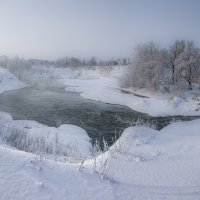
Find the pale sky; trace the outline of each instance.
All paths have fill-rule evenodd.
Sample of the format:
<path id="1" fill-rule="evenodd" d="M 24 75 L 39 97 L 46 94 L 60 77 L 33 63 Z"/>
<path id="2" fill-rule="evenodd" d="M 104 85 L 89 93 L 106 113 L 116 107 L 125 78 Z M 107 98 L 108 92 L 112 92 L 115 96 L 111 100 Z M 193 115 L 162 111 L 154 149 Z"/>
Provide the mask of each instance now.
<path id="1" fill-rule="evenodd" d="M 150 41 L 154 41 L 166 46 L 176 39 L 186 39 L 193 40 L 200 46 L 200 0 L 0 0 L 0 55 L 17 56 L 28 58 L 32 57 L 37 58 L 53 59 L 68 56 L 86 57 L 95 56 L 100 58 L 121 57 L 127 57 L 131 55 L 134 47 L 138 44 Z"/>

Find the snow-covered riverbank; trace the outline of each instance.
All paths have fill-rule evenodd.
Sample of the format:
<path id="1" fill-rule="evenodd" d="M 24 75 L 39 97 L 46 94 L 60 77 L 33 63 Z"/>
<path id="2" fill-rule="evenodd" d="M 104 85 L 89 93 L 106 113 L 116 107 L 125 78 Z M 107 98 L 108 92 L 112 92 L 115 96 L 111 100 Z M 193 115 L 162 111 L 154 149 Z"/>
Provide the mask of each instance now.
<path id="1" fill-rule="evenodd" d="M 41 199 L 45 200 L 62 199 L 67 199 L 71 200 L 78 199 L 93 199 L 120 200 L 128 200 L 136 199 L 140 200 L 147 199 L 188 200 L 198 200 L 200 197 L 200 178 L 199 174 L 200 162 L 199 154 L 200 140 L 200 120 L 195 120 L 190 122 L 178 122 L 167 127 L 160 131 L 156 131 L 149 128 L 141 127 L 131 127 L 125 130 L 120 139 L 106 152 L 96 158 L 86 160 L 81 163 L 57 162 L 53 160 L 49 160 L 44 157 L 39 156 L 14 149 L 4 144 L 0 144 L 0 188 L 1 200 L 13 199 L 18 200 L 25 199 L 32 200 Z"/>
<path id="2" fill-rule="evenodd" d="M 125 130 L 121 137 L 105 152 L 99 155 L 92 154 L 92 147 L 87 133 L 82 129 L 73 125 L 63 125 L 57 128 L 48 127 L 32 121 L 13 120 L 11 116 L 1 112 L 0 129 L 0 200 L 12 199 L 17 200 L 25 199 L 29 200 L 80 199 L 130 200 L 135 199 L 141 200 L 145 199 L 190 200 L 200 200 L 200 177 L 199 175 L 200 163 L 199 153 L 200 149 L 200 120 L 195 120 L 188 122 L 177 122 L 166 127 L 160 131 L 158 131 L 145 127 L 131 127 Z M 192 110 L 198 101 L 197 99 L 192 101 L 192 96 L 188 96 L 189 101 L 179 100 L 175 109 L 174 104 L 163 97 L 150 94 L 146 92 L 141 93 L 151 98 L 145 98 L 123 93 L 119 90 L 118 82 L 124 69 L 123 68 L 112 71 L 112 76 L 103 74 L 98 70 L 94 70 L 78 72 L 74 72 L 64 69 L 52 69 L 48 71 L 48 78 L 52 77 L 66 85 L 66 90 L 79 91 L 84 97 L 107 102 L 133 106 L 132 108 L 144 109 L 150 114 L 158 115 L 163 114 L 172 113 L 172 108 L 174 108 L 174 113 L 179 114 L 178 109 L 182 108 L 184 113 L 192 114 L 200 112 Z M 6 70 L 2 69 L 0 72 L 1 81 L 0 86 L 2 92 L 7 90 L 20 88 L 26 86 Z M 27 153 L 19 150 L 13 147 L 28 151 L 34 152 L 37 154 Z M 38 77 L 36 73 L 36 82 Z"/>
<path id="3" fill-rule="evenodd" d="M 81 92 L 81 96 L 88 99 L 105 102 L 106 103 L 123 105 L 127 106 L 136 111 L 146 113 L 153 116 L 172 116 L 176 115 L 191 116 L 200 116 L 200 91 L 198 87 L 191 91 L 179 92 L 178 95 L 174 94 L 164 94 L 146 91 L 145 89 L 136 90 L 129 88 L 127 93 L 121 91 L 120 85 L 120 81 L 123 77 L 123 74 L 126 73 L 126 67 L 116 67 L 108 74 L 103 73 L 100 69 L 92 70 L 84 70 L 76 77 L 64 77 L 62 72 L 62 78 L 59 78 L 60 82 L 66 86 L 66 90 L 70 91 Z M 138 94 L 149 98 L 144 98 L 136 95 Z"/>
<path id="4" fill-rule="evenodd" d="M 0 112 L 0 140 L 5 143 L 9 145 L 17 148 L 21 150 L 51 157 L 56 158 L 54 157 L 58 157 L 61 161 L 63 157 L 65 160 L 80 160 L 85 156 L 89 157 L 91 155 L 92 149 L 91 139 L 90 139 L 85 130 L 77 126 L 70 124 L 65 124 L 61 125 L 57 128 L 53 127 L 49 127 L 34 121 L 26 120 L 13 120 L 11 115 L 7 113 Z"/>

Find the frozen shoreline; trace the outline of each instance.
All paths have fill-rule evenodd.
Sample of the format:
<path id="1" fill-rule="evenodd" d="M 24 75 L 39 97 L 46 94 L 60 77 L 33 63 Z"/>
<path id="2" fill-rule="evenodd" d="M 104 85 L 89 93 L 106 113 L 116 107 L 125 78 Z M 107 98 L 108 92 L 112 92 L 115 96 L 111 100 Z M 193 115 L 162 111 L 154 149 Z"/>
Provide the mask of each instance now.
<path id="1" fill-rule="evenodd" d="M 65 77 L 58 79 L 62 84 L 66 85 L 66 90 L 69 91 L 80 92 L 83 97 L 87 99 L 99 101 L 106 103 L 122 105 L 127 106 L 132 109 L 136 111 L 148 114 L 155 117 L 160 116 L 173 116 L 177 115 L 188 116 L 200 116 L 200 92 L 198 88 L 196 88 L 192 91 L 187 91 L 183 92 L 182 97 L 170 94 L 163 94 L 155 93 L 144 90 L 134 90 L 130 88 L 126 89 L 120 88 L 119 83 L 124 71 L 124 67 L 118 68 L 111 71 L 107 76 L 103 75 L 99 69 L 95 70 L 82 71 L 82 74 L 76 78 L 72 77 Z M 136 94 L 126 94 L 121 92 L 120 89 L 130 91 Z M 137 94 L 149 97 L 150 98 L 145 98 L 137 96 Z"/>

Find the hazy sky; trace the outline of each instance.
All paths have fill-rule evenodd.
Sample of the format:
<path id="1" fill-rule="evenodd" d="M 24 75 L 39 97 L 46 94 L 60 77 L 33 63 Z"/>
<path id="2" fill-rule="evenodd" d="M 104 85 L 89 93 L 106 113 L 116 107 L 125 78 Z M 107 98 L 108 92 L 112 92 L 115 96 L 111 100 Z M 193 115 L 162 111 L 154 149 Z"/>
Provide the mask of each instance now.
<path id="1" fill-rule="evenodd" d="M 135 46 L 139 43 L 150 41 L 158 42 L 164 46 L 176 39 L 193 39 L 199 46 L 200 42 L 200 0 L 0 0 L 0 55 L 5 54 L 9 56 L 31 57 L 53 59 L 68 55 L 73 56 L 88 57 L 93 56 L 110 58 L 111 57 L 117 57 L 130 56 Z"/>

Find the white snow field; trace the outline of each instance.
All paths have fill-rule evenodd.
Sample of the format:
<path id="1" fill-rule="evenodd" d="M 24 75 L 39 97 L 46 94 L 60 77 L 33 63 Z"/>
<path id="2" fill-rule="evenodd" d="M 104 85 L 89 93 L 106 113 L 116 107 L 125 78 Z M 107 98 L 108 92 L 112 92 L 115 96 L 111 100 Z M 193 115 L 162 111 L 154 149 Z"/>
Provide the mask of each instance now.
<path id="1" fill-rule="evenodd" d="M 41 157 L 33 154 L 23 152 L 9 147 L 4 144 L 0 144 L 0 200 L 6 200 L 11 199 L 15 200 L 28 199 L 26 200 L 66 199 L 70 200 L 79 199 L 84 199 L 129 200 L 159 199 L 176 200 L 200 200 L 200 159 L 199 155 L 200 149 L 200 119 L 188 122 L 177 122 L 168 126 L 161 131 L 157 131 L 144 127 L 131 127 L 126 129 L 119 140 L 106 152 L 100 155 L 95 159 L 85 160 L 81 168 L 79 163 L 60 162 L 47 159 Z"/>
<path id="2" fill-rule="evenodd" d="M 104 156 L 104 160 L 108 155 L 109 159 L 109 162 L 107 170 L 107 175 L 115 181 L 137 185 L 153 186 L 158 187 L 191 187 L 193 186 L 200 190 L 200 176 L 199 172 L 200 162 L 200 158 L 199 154 L 200 150 L 200 120 L 195 120 L 188 122 L 177 122 L 168 126 L 160 131 L 158 131 L 145 127 L 130 127 L 126 129 L 122 135 Z M 101 155 L 97 158 L 100 159 Z"/>

